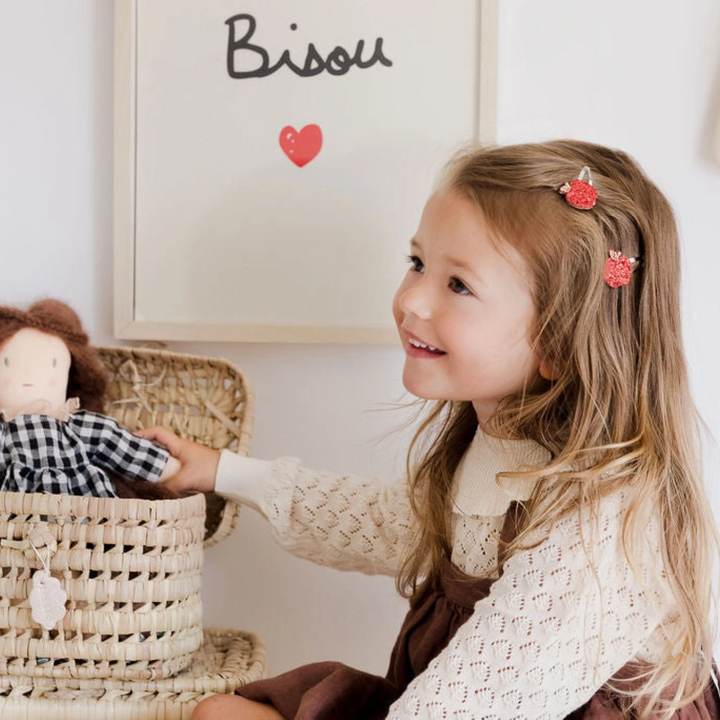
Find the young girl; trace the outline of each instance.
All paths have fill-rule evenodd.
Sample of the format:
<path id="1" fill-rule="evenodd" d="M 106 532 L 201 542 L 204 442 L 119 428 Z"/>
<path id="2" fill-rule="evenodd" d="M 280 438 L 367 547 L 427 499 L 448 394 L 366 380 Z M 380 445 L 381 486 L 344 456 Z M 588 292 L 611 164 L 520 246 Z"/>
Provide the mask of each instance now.
<path id="1" fill-rule="evenodd" d="M 661 193 L 626 154 L 588 143 L 562 141 L 476 150 L 453 160 L 426 206 L 410 248 L 408 272 L 395 297 L 393 311 L 406 357 L 402 382 L 410 393 L 432 402 L 410 450 L 407 477 L 393 484 L 308 471 L 289 458 L 268 462 L 215 453 L 155 429 L 145 435 L 162 441 L 184 466 L 169 486 L 179 491 L 216 490 L 239 498 L 267 517 L 279 542 L 296 555 L 341 569 L 394 575 L 410 606 L 384 679 L 334 663 L 319 663 L 243 687 L 239 696 L 215 696 L 197 706 L 192 720 L 207 718 L 718 718 L 720 701 L 712 680 L 712 572 L 718 549 L 715 527 L 701 481 L 695 412 L 690 398 L 680 330 L 678 237 L 672 211 Z"/>

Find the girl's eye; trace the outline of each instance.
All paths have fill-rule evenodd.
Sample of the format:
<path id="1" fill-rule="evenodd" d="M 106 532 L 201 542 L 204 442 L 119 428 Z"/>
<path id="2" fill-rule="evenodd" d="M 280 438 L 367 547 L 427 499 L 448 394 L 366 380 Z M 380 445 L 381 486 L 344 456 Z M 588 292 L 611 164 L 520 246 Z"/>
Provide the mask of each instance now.
<path id="1" fill-rule="evenodd" d="M 8 357 L 5 357 L 4 360 L 4 365 L 7 367 L 9 367 L 10 363 L 10 361 Z"/>
<path id="2" fill-rule="evenodd" d="M 57 367 L 57 358 L 53 358 L 52 362 L 52 366 L 53 368 Z"/>
<path id="3" fill-rule="evenodd" d="M 451 291 L 457 294 L 463 295 L 467 295 L 472 294 L 469 288 L 459 279 L 455 277 L 451 277 L 449 283 L 449 287 Z"/>
<path id="4" fill-rule="evenodd" d="M 424 273 L 424 265 L 420 258 L 416 256 L 410 255 L 406 258 L 411 267 L 411 271 L 413 272 Z"/>

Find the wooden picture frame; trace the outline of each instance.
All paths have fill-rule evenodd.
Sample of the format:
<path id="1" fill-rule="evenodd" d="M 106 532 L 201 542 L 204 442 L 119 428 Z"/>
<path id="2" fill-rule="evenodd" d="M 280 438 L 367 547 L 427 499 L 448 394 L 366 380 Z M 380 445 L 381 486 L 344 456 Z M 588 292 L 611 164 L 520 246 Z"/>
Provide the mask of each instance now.
<path id="1" fill-rule="evenodd" d="M 445 7 L 442 17 L 431 0 L 373 1 L 362 3 L 362 20 L 352 0 L 334 0 L 332 13 L 323 11 L 321 0 L 265 4 L 251 0 L 115 0 L 114 217 L 114 333 L 120 339 L 182 341 L 387 343 L 396 340 L 388 303 L 402 269 L 386 270 L 389 255 L 400 257 L 394 237 L 407 246 L 442 159 L 463 141 L 494 142 L 495 135 L 497 52 L 497 0 L 471 0 Z M 308 160 L 299 141 L 309 127 L 324 127 L 322 153 Z M 280 134 L 278 107 L 287 108 L 286 146 Z M 243 156 L 232 168 L 223 150 Z M 443 145 L 444 122 L 453 136 Z M 367 19 L 375 11 L 378 31 Z M 387 113 L 384 124 L 377 123 L 380 112 Z M 403 1 L 409 21 L 402 20 Z"/>

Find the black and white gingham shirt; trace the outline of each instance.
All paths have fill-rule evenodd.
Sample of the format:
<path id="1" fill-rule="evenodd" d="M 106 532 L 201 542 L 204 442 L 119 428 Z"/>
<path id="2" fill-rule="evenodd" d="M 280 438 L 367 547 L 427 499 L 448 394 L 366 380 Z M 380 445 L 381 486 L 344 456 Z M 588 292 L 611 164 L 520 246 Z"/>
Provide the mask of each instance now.
<path id="1" fill-rule="evenodd" d="M 167 451 L 151 442 L 133 435 L 108 416 L 86 411 L 71 413 L 67 422 L 44 415 L 19 415 L 10 421 L 0 420 L 0 490 L 20 492 L 45 492 L 104 497 L 116 497 L 113 485 L 103 468 L 110 470 L 124 477 L 157 481 L 162 473 L 169 457 Z"/>

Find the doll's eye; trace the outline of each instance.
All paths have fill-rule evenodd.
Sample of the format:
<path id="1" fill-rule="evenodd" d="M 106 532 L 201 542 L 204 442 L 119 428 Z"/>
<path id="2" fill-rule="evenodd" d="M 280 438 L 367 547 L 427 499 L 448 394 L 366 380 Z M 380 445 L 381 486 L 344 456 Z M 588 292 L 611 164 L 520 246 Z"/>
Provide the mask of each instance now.
<path id="1" fill-rule="evenodd" d="M 53 358 L 52 362 L 52 366 L 54 369 L 57 365 L 57 358 Z"/>
<path id="2" fill-rule="evenodd" d="M 10 364 L 10 361 L 8 357 L 5 357 L 4 360 L 4 364 L 7 368 Z"/>

